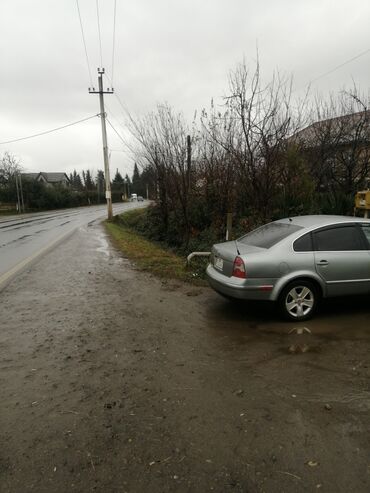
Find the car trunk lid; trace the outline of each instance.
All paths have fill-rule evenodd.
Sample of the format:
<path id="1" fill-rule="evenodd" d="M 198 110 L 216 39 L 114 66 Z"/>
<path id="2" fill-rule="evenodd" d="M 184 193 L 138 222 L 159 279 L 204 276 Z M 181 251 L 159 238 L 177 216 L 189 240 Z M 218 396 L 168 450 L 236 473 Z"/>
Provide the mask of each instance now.
<path id="1" fill-rule="evenodd" d="M 229 241 L 223 243 L 217 244 L 213 246 L 212 251 L 211 262 L 215 269 L 220 272 L 226 276 L 231 277 L 233 272 L 234 261 L 237 256 L 241 257 L 245 261 L 248 254 L 258 252 L 262 250 L 261 248 L 249 245 L 238 243 L 234 241 Z"/>

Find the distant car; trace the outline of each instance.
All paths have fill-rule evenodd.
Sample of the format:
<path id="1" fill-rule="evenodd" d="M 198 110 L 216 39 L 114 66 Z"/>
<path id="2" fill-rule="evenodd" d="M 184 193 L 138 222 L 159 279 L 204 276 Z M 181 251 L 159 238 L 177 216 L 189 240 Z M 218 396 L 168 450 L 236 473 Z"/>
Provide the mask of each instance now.
<path id="1" fill-rule="evenodd" d="M 144 201 L 144 198 L 141 196 L 137 196 L 137 201 Z"/>
<path id="2" fill-rule="evenodd" d="M 213 245 L 211 259 L 207 269 L 207 278 L 212 288 L 221 294 L 231 298 L 250 300 L 267 300 L 277 302 L 283 315 L 290 320 L 302 321 L 314 316 L 320 298 L 362 294 L 370 294 L 370 219 L 341 216 L 312 215 L 282 219 L 265 225 L 236 240 Z"/>
<path id="3" fill-rule="evenodd" d="M 131 193 L 130 200 L 131 201 L 137 201 L 137 195 L 138 194 L 134 193 L 132 195 Z"/>

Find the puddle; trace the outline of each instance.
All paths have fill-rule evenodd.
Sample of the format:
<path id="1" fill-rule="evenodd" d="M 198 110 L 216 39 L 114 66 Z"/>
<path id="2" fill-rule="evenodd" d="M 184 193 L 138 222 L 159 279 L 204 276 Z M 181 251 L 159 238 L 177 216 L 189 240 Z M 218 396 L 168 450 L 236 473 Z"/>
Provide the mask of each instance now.
<path id="1" fill-rule="evenodd" d="M 97 237 L 98 242 L 99 240 L 100 246 L 95 250 L 98 251 L 100 253 L 102 253 L 107 257 L 109 258 L 111 254 L 110 253 L 110 247 L 108 241 L 106 240 L 106 236 L 100 235 L 98 236 Z"/>
<path id="2" fill-rule="evenodd" d="M 321 305 L 318 312 L 312 320 L 301 322 L 294 322 L 284 321 L 272 304 L 257 302 L 250 302 L 227 301 L 220 297 L 211 297 L 206 306 L 207 322 L 213 332 L 218 333 L 222 332 L 234 337 L 250 335 L 273 335 L 287 337 L 291 331 L 302 329 L 308 333 L 308 337 L 314 339 L 315 337 L 335 341 L 348 338 L 352 340 L 359 339 L 370 340 L 370 312 L 368 302 L 368 297 L 326 300 Z"/>

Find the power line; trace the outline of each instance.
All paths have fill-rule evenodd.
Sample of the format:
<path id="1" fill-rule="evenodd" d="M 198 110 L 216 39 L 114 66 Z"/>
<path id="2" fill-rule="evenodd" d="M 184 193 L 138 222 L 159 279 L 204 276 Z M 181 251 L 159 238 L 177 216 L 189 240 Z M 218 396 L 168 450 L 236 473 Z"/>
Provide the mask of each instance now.
<path id="1" fill-rule="evenodd" d="M 108 113 L 113 121 L 113 122 L 109 122 L 113 129 L 113 123 L 114 123 L 116 127 L 115 127 L 114 131 L 118 134 L 116 128 L 121 127 L 124 131 L 125 125 L 125 124 L 120 122 L 118 117 L 112 112 L 111 108 L 107 105 L 106 106 Z M 123 144 L 132 152 L 132 149 L 125 138 L 120 135 L 119 136 Z M 108 116 L 107 119 L 108 121 Z M 122 151 L 125 152 L 127 151 Z"/>
<path id="2" fill-rule="evenodd" d="M 117 93 L 117 92 L 116 88 L 114 91 L 114 95 L 119 103 L 123 111 L 123 113 L 125 116 L 130 115 L 129 111 L 124 105 L 119 97 Z M 112 87 L 113 85 L 113 81 L 112 79 L 106 71 L 106 75 L 111 85 Z"/>
<path id="3" fill-rule="evenodd" d="M 85 52 L 90 81 L 91 86 L 93 86 L 91 71 L 90 66 L 87 49 L 84 32 L 83 27 L 80 10 L 78 0 L 76 0 L 76 2 L 79 18 L 82 36 Z"/>
<path id="4" fill-rule="evenodd" d="M 112 74 L 112 78 L 111 82 L 113 87 L 114 66 L 114 62 L 115 48 L 115 36 L 116 18 L 116 0 L 114 0 L 114 8 L 113 27 L 113 36 L 112 61 L 112 70 L 111 68 Z"/>
<path id="5" fill-rule="evenodd" d="M 100 28 L 100 24 L 99 7 L 99 0 L 96 0 L 97 19 L 98 28 L 98 32 L 100 49 L 100 55 L 101 67 L 103 67 L 102 52 L 101 32 Z"/>
<path id="6" fill-rule="evenodd" d="M 113 125 L 109 120 L 110 119 L 106 118 L 107 121 L 113 130 L 119 138 L 127 150 L 131 153 L 135 152 L 133 146 L 128 143 L 125 140 L 119 133 Z M 128 151 L 124 151 L 122 152 L 126 152 Z"/>
<path id="7" fill-rule="evenodd" d="M 356 56 L 355 56 L 348 60 L 337 66 L 325 73 L 321 75 L 310 81 L 310 83 L 311 83 L 315 82 L 321 78 L 326 76 L 341 68 L 351 62 L 361 57 L 370 52 L 370 48 L 368 49 Z"/>
<path id="8" fill-rule="evenodd" d="M 68 127 L 81 123 L 96 117 L 100 116 L 100 113 L 85 118 L 78 121 L 74 122 L 55 128 L 35 134 L 25 137 L 14 139 L 8 141 L 0 142 L 0 145 L 2 145 L 20 141 L 30 139 L 57 131 L 61 130 Z"/>
<path id="9" fill-rule="evenodd" d="M 106 119 L 108 123 L 119 138 L 124 145 L 127 146 L 127 144 L 124 140 L 124 139 L 115 128 L 108 118 L 106 118 Z"/>
<path id="10" fill-rule="evenodd" d="M 370 48 L 353 57 L 340 64 L 326 72 L 318 76 L 310 81 L 305 87 L 308 87 L 315 82 L 327 76 L 346 65 L 370 52 Z M 294 92 L 298 91 L 296 89 Z"/>
<path id="11" fill-rule="evenodd" d="M 125 107 L 117 93 L 118 92 L 115 92 L 115 96 L 119 103 L 125 115 L 128 116 L 126 115 L 130 116 L 130 114 L 129 110 Z"/>
<path id="12" fill-rule="evenodd" d="M 123 127 L 124 125 L 123 123 L 121 124 L 118 117 L 114 114 L 110 107 L 106 104 L 107 111 L 109 115 L 110 115 L 113 120 L 114 123 L 119 127 Z"/>

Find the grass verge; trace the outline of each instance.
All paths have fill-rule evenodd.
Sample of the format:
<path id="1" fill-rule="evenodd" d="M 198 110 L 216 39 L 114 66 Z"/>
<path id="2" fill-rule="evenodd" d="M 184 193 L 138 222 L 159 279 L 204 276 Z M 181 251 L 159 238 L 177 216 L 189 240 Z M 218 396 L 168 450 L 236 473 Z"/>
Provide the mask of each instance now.
<path id="1" fill-rule="evenodd" d="M 190 269 L 186 265 L 186 258 L 178 255 L 145 238 L 131 228 L 117 221 L 111 222 L 105 221 L 105 227 L 117 248 L 128 258 L 135 263 L 136 267 L 141 270 L 149 272 L 161 278 L 172 279 L 189 282 L 196 285 L 203 286 L 207 284 L 203 277 L 206 263 L 204 259 L 196 259 Z"/>

